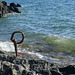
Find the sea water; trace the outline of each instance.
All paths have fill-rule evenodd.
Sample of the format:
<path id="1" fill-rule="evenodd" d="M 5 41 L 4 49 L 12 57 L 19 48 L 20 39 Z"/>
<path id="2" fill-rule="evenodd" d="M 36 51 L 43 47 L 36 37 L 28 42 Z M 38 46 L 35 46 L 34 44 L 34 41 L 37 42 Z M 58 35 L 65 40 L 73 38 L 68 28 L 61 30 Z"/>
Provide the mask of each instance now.
<path id="1" fill-rule="evenodd" d="M 8 5 L 12 2 L 16 3 L 16 4 L 18 3 L 22 5 L 23 6 L 18 8 L 23 12 L 18 14 L 16 13 L 8 14 L 1 18 L 0 19 L 0 47 L 2 50 L 9 51 L 14 51 L 13 43 L 10 41 L 11 35 L 13 32 L 18 30 L 23 32 L 25 36 L 25 38 L 24 42 L 20 45 L 17 47 L 20 49 L 19 51 L 21 50 L 25 52 L 26 51 L 30 51 L 32 54 L 32 52 L 36 55 L 35 51 L 36 52 L 38 52 L 43 55 L 49 56 L 51 52 L 54 52 L 60 54 L 62 53 L 66 55 L 66 53 L 70 53 L 71 55 L 75 53 L 75 1 L 73 0 L 7 0 L 5 1 L 9 4 Z M 15 36 L 17 40 L 21 40 L 21 36 L 22 35 L 18 34 Z M 0 0 L 2 1 L 4 0 Z"/>

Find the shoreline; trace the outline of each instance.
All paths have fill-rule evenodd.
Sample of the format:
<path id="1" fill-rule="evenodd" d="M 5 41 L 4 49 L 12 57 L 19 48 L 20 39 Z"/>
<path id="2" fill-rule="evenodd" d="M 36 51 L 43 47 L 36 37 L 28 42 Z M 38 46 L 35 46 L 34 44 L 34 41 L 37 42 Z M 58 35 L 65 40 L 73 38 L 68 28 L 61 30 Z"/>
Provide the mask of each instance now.
<path id="1" fill-rule="evenodd" d="M 9 53 L 5 52 L 0 52 L 0 66 L 1 64 L 0 71 L 0 75 L 10 75 L 8 74 L 13 75 L 64 75 L 75 74 L 75 66 L 74 68 L 75 64 L 71 63 L 70 64 L 66 63 L 57 62 L 53 61 L 48 62 L 48 61 L 41 59 L 38 58 L 34 56 L 29 55 L 31 54 L 26 54 L 26 53 L 21 56 L 15 57 L 14 55 L 16 54 L 13 52 L 7 52 Z"/>

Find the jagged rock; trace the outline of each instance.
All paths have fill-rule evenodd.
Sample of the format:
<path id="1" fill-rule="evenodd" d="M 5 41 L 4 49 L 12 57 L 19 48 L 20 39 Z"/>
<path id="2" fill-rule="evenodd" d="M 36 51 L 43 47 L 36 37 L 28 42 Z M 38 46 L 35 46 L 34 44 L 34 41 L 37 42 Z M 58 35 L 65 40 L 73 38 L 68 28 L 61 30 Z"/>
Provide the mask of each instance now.
<path id="1" fill-rule="evenodd" d="M 23 7 L 19 4 L 17 4 L 17 7 Z"/>
<path id="2" fill-rule="evenodd" d="M 26 64 L 26 59 L 20 58 L 15 58 L 15 60 L 13 60 L 13 63 L 16 64 Z"/>
<path id="3" fill-rule="evenodd" d="M 50 71 L 46 69 L 42 69 L 42 71 L 41 69 L 39 73 L 43 75 L 51 75 L 51 72 Z"/>
<path id="4" fill-rule="evenodd" d="M 52 70 L 51 73 L 53 75 L 62 75 L 60 72 Z"/>
<path id="5" fill-rule="evenodd" d="M 22 75 L 35 75 L 35 73 L 31 71 L 23 70 Z"/>
<path id="6" fill-rule="evenodd" d="M 14 3 L 10 3 L 10 7 L 15 7 L 18 6 Z"/>
<path id="7" fill-rule="evenodd" d="M 3 1 L 1 2 L 0 0 L 0 17 L 2 17 L 6 14 L 16 12 L 17 13 L 21 13 L 21 11 L 16 7 L 21 7 L 21 5 L 19 4 L 16 5 L 15 3 L 10 3 L 9 7 L 7 4 L 7 2 Z"/>
<path id="8" fill-rule="evenodd" d="M 70 65 L 62 68 L 58 68 L 60 69 L 58 70 L 64 74 L 68 75 L 69 74 L 75 74 L 75 65 Z"/>
<path id="9" fill-rule="evenodd" d="M 19 57 L 14 56 L 13 53 L 9 53 L 11 54 L 4 52 L 5 53 L 0 52 L 0 75 L 71 75 L 71 74 L 75 75 L 75 64 L 73 65 L 65 64 L 64 62 L 64 64 L 56 62 L 50 62 L 36 58 L 37 59 L 33 59 L 32 57 L 29 59 L 30 58 L 26 56 L 26 55 L 30 56 L 28 54 L 21 56 L 17 56 Z"/>
<path id="10" fill-rule="evenodd" d="M 14 12 L 21 13 L 21 12 L 18 8 L 14 7 L 10 7 L 10 11 L 11 9 L 13 13 Z"/>
<path id="11" fill-rule="evenodd" d="M 18 8 L 14 8 L 14 12 L 21 13 L 21 12 Z"/>
<path id="12" fill-rule="evenodd" d="M 0 10 L 0 17 L 2 17 L 2 12 Z"/>
<path id="13" fill-rule="evenodd" d="M 7 2 L 3 1 L 1 2 L 6 6 L 7 6 Z"/>

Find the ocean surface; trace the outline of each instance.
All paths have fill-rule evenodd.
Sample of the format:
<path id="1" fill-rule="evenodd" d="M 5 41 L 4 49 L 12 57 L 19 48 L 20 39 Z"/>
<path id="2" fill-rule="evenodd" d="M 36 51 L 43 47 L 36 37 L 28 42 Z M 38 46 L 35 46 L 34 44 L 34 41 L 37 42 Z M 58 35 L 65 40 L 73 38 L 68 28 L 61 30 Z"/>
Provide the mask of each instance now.
<path id="1" fill-rule="evenodd" d="M 8 4 L 8 5 L 12 2 L 16 3 L 16 4 L 18 3 L 22 5 L 23 6 L 18 8 L 23 12 L 18 14 L 16 13 L 8 14 L 6 15 L 2 18 L 0 18 L 0 49 L 6 51 L 15 51 L 14 48 L 13 44 L 10 39 L 13 32 L 18 30 L 23 32 L 25 36 L 25 39 L 23 43 L 19 45 L 18 46 L 18 52 L 20 52 L 32 54 L 41 58 L 49 60 L 56 60 L 55 57 L 58 58 L 62 59 L 63 58 L 64 60 L 68 59 L 68 60 L 72 58 L 72 60 L 69 60 L 71 61 L 73 60 L 75 63 L 75 58 L 74 60 L 75 54 L 74 56 L 75 52 L 75 0 L 5 0 Z M 14 38 L 18 39 L 16 40 L 21 40 L 21 34 L 15 34 Z M 51 59 L 52 56 L 55 59 Z M 0 0 L 2 1 L 4 0 Z M 64 56 L 66 57 L 63 57 Z"/>

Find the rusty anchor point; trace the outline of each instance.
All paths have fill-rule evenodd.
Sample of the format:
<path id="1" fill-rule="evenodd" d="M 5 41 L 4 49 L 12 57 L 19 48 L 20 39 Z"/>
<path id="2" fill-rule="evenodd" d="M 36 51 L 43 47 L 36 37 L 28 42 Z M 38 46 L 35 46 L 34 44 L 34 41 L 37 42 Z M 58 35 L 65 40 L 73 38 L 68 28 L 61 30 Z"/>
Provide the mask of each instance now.
<path id="1" fill-rule="evenodd" d="M 24 38 L 24 34 L 20 31 L 16 31 L 14 32 L 13 32 L 11 36 L 11 40 L 14 44 L 16 56 L 20 55 L 18 53 L 17 47 L 17 44 L 19 44 L 23 42 L 25 37 Z M 22 35 L 22 40 L 19 42 L 15 41 L 17 40 L 13 38 L 15 33 L 21 33 Z"/>

